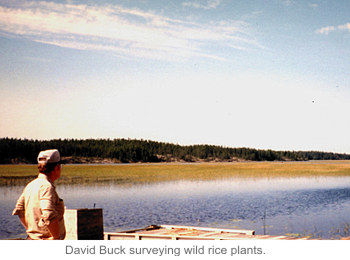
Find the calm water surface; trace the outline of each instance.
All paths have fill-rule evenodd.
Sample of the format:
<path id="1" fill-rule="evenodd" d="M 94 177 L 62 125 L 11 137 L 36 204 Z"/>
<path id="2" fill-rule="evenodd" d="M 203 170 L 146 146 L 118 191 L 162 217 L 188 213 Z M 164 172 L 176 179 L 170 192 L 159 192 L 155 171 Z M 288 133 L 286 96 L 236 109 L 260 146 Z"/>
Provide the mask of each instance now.
<path id="1" fill-rule="evenodd" d="M 182 181 L 140 185 L 120 186 L 113 184 L 108 184 L 92 186 L 68 186 L 58 185 L 57 190 L 59 194 L 64 200 L 67 208 L 93 208 L 94 204 L 99 208 L 103 208 L 105 231 L 118 231 L 145 227 L 152 224 L 165 224 L 231 228 L 254 229 L 257 234 L 283 235 L 288 234 L 313 235 L 313 237 L 332 238 L 338 238 L 342 236 L 350 236 L 350 177 L 321 177 L 315 178 L 306 178 L 234 179 L 207 181 Z M 10 215 L 23 187 L 0 187 L 0 220 L 0 239 L 19 237 L 25 237 L 25 230 L 21 226 L 17 217 Z"/>

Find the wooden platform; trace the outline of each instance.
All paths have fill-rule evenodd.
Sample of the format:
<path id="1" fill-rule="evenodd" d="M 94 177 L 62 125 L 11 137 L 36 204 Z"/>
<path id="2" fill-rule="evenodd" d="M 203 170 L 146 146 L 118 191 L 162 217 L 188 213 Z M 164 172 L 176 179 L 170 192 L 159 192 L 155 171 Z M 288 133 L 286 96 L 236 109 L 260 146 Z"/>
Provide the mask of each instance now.
<path id="1" fill-rule="evenodd" d="M 159 226 L 153 225 L 145 228 L 119 232 L 115 233 L 105 232 L 104 235 L 104 240 L 247 240 L 256 239 L 285 240 L 308 239 L 306 238 L 298 238 L 283 236 L 255 235 L 254 230 L 241 230 L 227 229 L 207 228 L 199 227 L 181 226 L 161 225 Z"/>

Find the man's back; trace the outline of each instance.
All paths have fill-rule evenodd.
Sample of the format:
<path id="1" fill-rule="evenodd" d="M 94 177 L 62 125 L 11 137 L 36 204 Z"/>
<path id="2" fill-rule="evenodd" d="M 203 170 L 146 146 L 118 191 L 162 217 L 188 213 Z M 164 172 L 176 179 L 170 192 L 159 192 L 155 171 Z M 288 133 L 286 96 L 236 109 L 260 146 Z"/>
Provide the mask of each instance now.
<path id="1" fill-rule="evenodd" d="M 28 184 L 17 202 L 14 214 L 22 212 L 24 214 L 27 231 L 28 236 L 32 239 L 51 239 L 52 236 L 47 227 L 52 220 L 58 217 L 63 222 L 64 205 L 62 200 L 60 200 L 56 192 L 55 187 L 49 180 L 45 174 L 39 174 L 37 178 Z"/>

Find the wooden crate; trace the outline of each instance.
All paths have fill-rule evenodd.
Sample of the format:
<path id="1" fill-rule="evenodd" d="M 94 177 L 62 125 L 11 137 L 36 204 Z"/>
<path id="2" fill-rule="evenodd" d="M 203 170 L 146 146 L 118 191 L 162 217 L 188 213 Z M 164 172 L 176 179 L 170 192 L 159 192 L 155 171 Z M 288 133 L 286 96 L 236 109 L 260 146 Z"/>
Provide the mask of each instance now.
<path id="1" fill-rule="evenodd" d="M 66 230 L 66 240 L 103 240 L 103 216 L 102 209 L 88 209 L 66 209 L 64 217 Z"/>

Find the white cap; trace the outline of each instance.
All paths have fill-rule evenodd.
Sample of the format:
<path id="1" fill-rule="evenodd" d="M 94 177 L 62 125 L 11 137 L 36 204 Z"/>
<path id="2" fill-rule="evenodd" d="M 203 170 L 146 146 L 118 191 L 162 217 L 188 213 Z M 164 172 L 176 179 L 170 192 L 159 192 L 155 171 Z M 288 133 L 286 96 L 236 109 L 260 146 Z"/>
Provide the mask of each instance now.
<path id="1" fill-rule="evenodd" d="M 49 150 L 41 151 L 39 154 L 37 159 L 38 163 L 59 163 L 60 161 L 61 160 L 59 151 L 56 149 L 51 149 Z"/>

